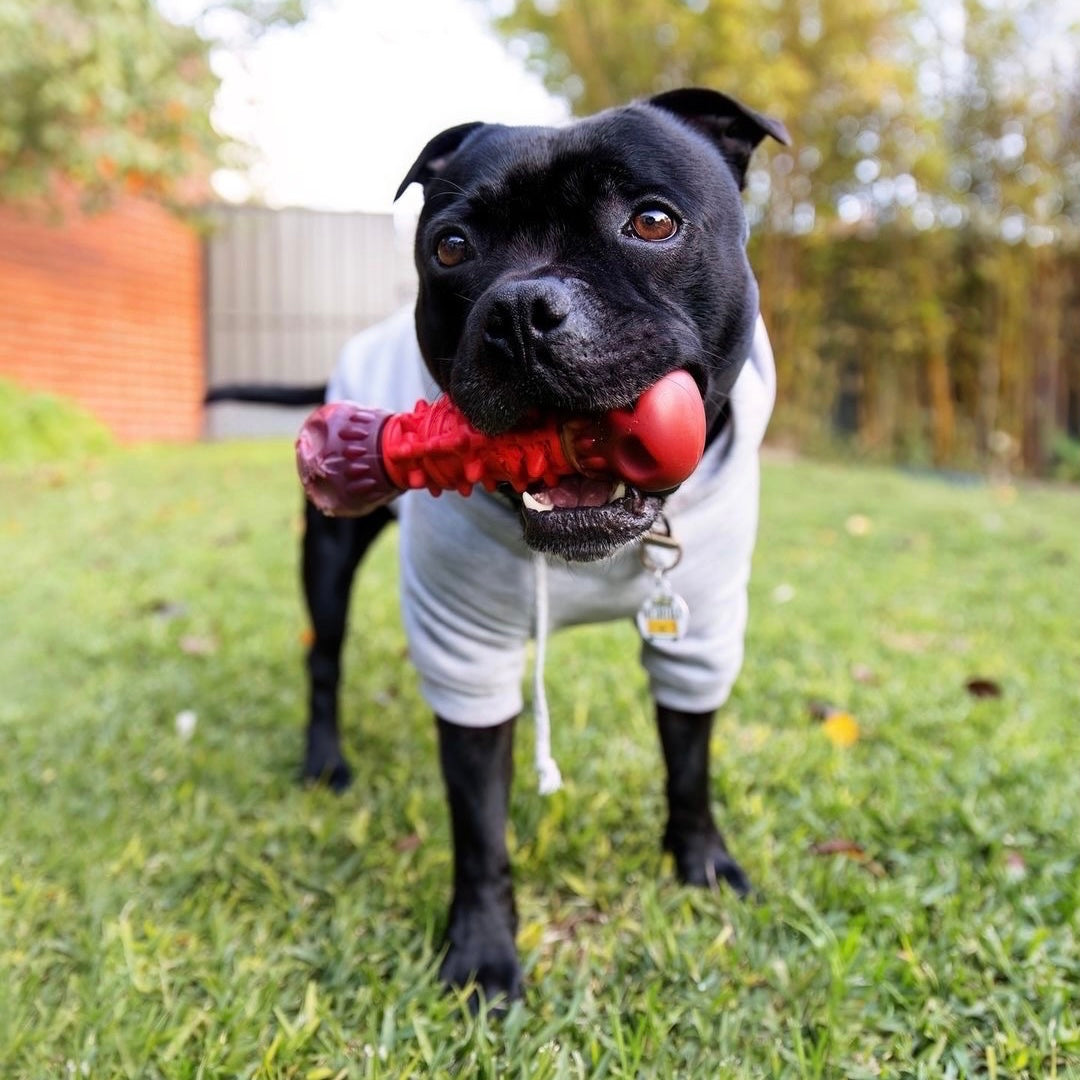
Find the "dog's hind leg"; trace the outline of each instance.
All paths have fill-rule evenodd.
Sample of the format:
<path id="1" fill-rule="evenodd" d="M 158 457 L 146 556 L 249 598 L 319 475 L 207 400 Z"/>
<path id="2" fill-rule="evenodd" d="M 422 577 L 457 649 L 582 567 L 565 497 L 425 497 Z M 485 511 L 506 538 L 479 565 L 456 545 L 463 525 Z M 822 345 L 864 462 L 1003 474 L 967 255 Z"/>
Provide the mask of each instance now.
<path id="1" fill-rule="evenodd" d="M 517 920 L 505 834 L 512 777 L 513 719 L 493 727 L 470 728 L 438 720 L 440 758 L 451 815 L 454 862 L 454 888 L 447 932 L 447 951 L 439 976 L 447 985 L 462 986 L 473 979 L 487 1002 L 500 997 L 502 1006 L 522 995 L 522 976 L 515 943 Z"/>
<path id="2" fill-rule="evenodd" d="M 305 780 L 324 782 L 340 793 L 351 783 L 351 771 L 341 751 L 338 716 L 342 649 L 345 636 L 351 587 L 360 560 L 379 532 L 393 518 L 384 507 L 362 518 L 328 518 L 307 502 L 302 555 L 302 574 L 304 593 L 312 625 L 313 639 L 307 657 L 309 677 L 309 713 L 303 774 Z"/>
<path id="3" fill-rule="evenodd" d="M 657 715 L 660 737 L 667 770 L 667 795 L 669 814 L 663 838 L 664 848 L 673 854 L 679 879 L 689 884 L 714 886 L 720 880 L 724 880 L 742 897 L 752 891 L 749 879 L 728 851 L 712 815 L 709 788 L 709 745 L 715 713 L 711 712 L 691 714 L 657 705 Z"/>

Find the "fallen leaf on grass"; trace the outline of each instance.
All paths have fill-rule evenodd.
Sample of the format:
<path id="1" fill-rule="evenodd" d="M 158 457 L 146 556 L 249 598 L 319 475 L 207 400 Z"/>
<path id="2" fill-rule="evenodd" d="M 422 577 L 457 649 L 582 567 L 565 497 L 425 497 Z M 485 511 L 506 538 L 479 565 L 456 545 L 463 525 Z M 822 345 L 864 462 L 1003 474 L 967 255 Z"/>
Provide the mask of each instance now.
<path id="1" fill-rule="evenodd" d="M 607 920 L 603 913 L 593 906 L 570 910 L 566 916 L 553 918 L 546 927 L 542 927 L 541 939 L 544 944 L 549 944 L 576 940 L 580 926 L 603 925 Z"/>
<path id="2" fill-rule="evenodd" d="M 1003 696 L 1003 691 L 1000 683 L 992 679 L 981 677 L 971 677 L 965 683 L 965 687 L 970 694 L 977 699 L 990 698 L 999 698 Z"/>
<path id="3" fill-rule="evenodd" d="M 163 599 L 156 599 L 147 604 L 144 609 L 147 613 L 166 622 L 186 616 L 188 612 L 188 606 L 182 602 Z"/>
<path id="4" fill-rule="evenodd" d="M 212 538 L 210 542 L 217 548 L 221 549 L 239 545 L 247 539 L 248 533 L 242 529 L 238 529 L 231 531 L 222 533 Z"/>
<path id="5" fill-rule="evenodd" d="M 422 842 L 421 838 L 416 832 L 402 837 L 394 845 L 394 850 L 399 853 L 409 853 L 419 848 Z"/>
<path id="6" fill-rule="evenodd" d="M 810 851 L 816 855 L 844 855 L 859 859 L 866 858 L 865 849 L 855 841 L 843 838 L 832 838 L 827 840 L 817 842 L 811 845 Z"/>
<path id="7" fill-rule="evenodd" d="M 881 863 L 871 857 L 862 846 L 851 840 L 840 838 L 835 838 L 814 843 L 810 849 L 811 853 L 820 856 L 843 856 L 856 862 L 875 877 L 884 877 L 886 872 Z"/>
<path id="8" fill-rule="evenodd" d="M 822 722 L 822 730 L 834 745 L 840 748 L 847 748 L 859 741 L 860 733 L 858 722 L 850 713 L 825 702 L 811 701 L 808 707 L 812 716 Z"/>
<path id="9" fill-rule="evenodd" d="M 911 654 L 923 653 L 935 643 L 935 636 L 929 633 L 900 632 L 886 630 L 881 633 L 881 642 L 893 650 Z"/>
<path id="10" fill-rule="evenodd" d="M 70 478 L 66 470 L 60 466 L 44 466 L 39 470 L 38 474 L 45 485 L 51 488 L 59 488 L 67 486 L 70 482 Z"/>
<path id="11" fill-rule="evenodd" d="M 860 734 L 858 723 L 851 715 L 845 712 L 836 712 L 822 723 L 823 731 L 833 744 L 840 748 L 847 748 L 853 745 L 859 740 Z"/>
<path id="12" fill-rule="evenodd" d="M 217 650 L 217 642 L 213 637 L 193 635 L 186 635 L 180 639 L 179 646 L 182 652 L 188 655 L 197 656 L 206 656 L 214 654 Z"/>
<path id="13" fill-rule="evenodd" d="M 189 741 L 192 737 L 195 731 L 197 724 L 197 715 L 194 710 L 186 709 L 178 713 L 175 718 L 175 727 L 177 734 L 182 741 Z"/>
<path id="14" fill-rule="evenodd" d="M 1017 881 L 1021 880 L 1027 876 L 1027 864 L 1023 855 L 1018 850 L 1008 850 L 1005 854 L 1004 862 L 1006 876 L 1013 881 Z"/>

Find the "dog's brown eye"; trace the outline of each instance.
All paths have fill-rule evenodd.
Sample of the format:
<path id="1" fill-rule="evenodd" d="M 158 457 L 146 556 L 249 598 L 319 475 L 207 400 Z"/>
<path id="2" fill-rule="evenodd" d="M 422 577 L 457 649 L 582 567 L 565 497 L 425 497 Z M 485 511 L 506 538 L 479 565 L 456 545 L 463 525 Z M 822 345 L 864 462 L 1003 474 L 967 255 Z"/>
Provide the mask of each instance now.
<path id="1" fill-rule="evenodd" d="M 633 233 L 641 239 L 648 241 L 661 241 L 666 240 L 674 236 L 678 228 L 676 221 L 668 212 L 659 207 L 649 207 L 635 214 L 630 221 L 630 227 Z"/>
<path id="2" fill-rule="evenodd" d="M 436 258 L 440 265 L 448 268 L 457 266 L 465 260 L 468 249 L 467 241 L 461 235 L 451 234 L 440 239 L 436 248 Z"/>

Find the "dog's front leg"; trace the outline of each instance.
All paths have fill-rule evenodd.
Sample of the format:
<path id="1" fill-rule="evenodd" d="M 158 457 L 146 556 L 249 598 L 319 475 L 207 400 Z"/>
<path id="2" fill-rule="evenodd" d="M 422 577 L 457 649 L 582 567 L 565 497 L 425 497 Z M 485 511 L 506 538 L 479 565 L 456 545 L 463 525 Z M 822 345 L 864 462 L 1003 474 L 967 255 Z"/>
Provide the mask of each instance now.
<path id="1" fill-rule="evenodd" d="M 657 705 L 657 715 L 660 737 L 667 770 L 667 795 L 669 815 L 663 838 L 664 847 L 674 855 L 678 877 L 687 884 L 715 886 L 718 880 L 726 880 L 740 897 L 750 893 L 751 885 L 743 870 L 729 853 L 712 815 L 709 790 L 709 746 L 715 713 L 686 713 Z"/>
<path id="2" fill-rule="evenodd" d="M 345 636 L 350 596 L 355 573 L 361 558 L 384 526 L 392 519 L 384 507 L 363 518 L 332 518 L 323 516 L 309 500 L 306 504 L 306 517 L 302 553 L 302 578 L 313 634 L 307 660 L 309 676 L 309 714 L 303 775 L 304 780 L 328 783 L 334 791 L 343 791 L 351 781 L 351 771 L 341 751 L 338 715 L 338 699 L 341 674 L 341 655 Z"/>
<path id="3" fill-rule="evenodd" d="M 522 976 L 515 943 L 517 919 L 505 833 L 513 768 L 512 754 L 514 719 L 488 728 L 468 728 L 438 719 L 441 764 L 451 813 L 454 858 L 454 888 L 447 933 L 447 951 L 439 976 L 448 985 L 461 986 L 473 979 L 488 1001 L 502 994 L 508 1001 L 522 996 Z"/>

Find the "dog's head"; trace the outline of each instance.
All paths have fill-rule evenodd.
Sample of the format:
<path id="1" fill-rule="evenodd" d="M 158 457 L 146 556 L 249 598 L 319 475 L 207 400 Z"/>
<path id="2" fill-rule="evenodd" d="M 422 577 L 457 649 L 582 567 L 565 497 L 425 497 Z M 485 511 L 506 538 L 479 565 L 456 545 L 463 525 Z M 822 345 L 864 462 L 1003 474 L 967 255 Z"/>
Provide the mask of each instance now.
<path id="1" fill-rule="evenodd" d="M 426 146 L 397 192 L 418 181 L 425 189 L 415 248 L 419 282 L 416 322 L 421 351 L 435 379 L 479 430 L 499 434 L 541 414 L 589 415 L 630 406 L 665 374 L 683 368 L 694 377 L 702 396 L 711 430 L 748 353 L 758 309 L 757 289 L 745 252 L 747 229 L 740 196 L 751 152 L 767 134 L 787 144 L 784 126 L 710 90 L 677 90 L 558 128 L 465 124 L 440 133 Z M 626 489 L 611 479 L 574 477 L 554 490 L 535 490 L 522 506 L 526 541 L 535 549 L 578 560 L 602 558 L 649 529 L 662 507 L 662 497 Z"/>

